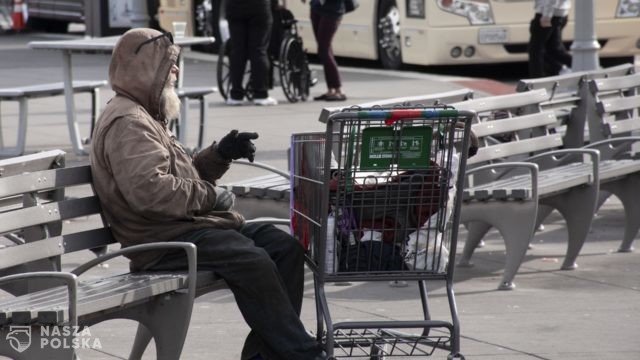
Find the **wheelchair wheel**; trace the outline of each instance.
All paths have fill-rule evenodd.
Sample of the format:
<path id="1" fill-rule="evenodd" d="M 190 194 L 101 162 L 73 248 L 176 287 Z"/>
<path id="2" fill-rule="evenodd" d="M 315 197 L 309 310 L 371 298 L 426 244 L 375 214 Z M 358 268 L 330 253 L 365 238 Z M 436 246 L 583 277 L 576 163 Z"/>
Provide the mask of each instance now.
<path id="1" fill-rule="evenodd" d="M 310 72 L 307 57 L 300 38 L 291 36 L 285 39 L 281 46 L 279 66 L 281 85 L 286 98 L 291 102 L 304 101 L 308 98 L 310 83 Z"/>
<path id="2" fill-rule="evenodd" d="M 220 45 L 216 73 L 218 88 L 221 95 L 226 101 L 229 96 L 231 88 L 230 67 L 230 62 L 231 44 L 228 40 Z M 250 67 L 247 63 L 243 82 L 244 86 L 246 99 L 252 100 L 252 93 L 250 83 Z"/>

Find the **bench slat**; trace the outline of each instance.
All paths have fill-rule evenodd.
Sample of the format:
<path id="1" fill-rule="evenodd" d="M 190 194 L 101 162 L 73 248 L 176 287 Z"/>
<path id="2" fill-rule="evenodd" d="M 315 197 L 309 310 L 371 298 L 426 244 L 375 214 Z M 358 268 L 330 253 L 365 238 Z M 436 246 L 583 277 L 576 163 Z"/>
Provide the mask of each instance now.
<path id="1" fill-rule="evenodd" d="M 3 221 L 0 224 L 0 233 L 5 233 L 36 225 L 39 225 L 57 221 L 76 218 L 82 216 L 97 214 L 102 210 L 97 196 L 91 196 L 89 197 L 72 199 L 35 206 L 21 209 L 2 214 Z"/>
<path id="2" fill-rule="evenodd" d="M 0 269 L 4 269 L 44 258 L 56 256 L 81 250 L 104 246 L 116 243 L 116 240 L 112 236 L 110 230 L 106 228 L 99 228 L 66 235 L 49 238 L 28 243 L 17 246 L 10 246 L 3 249 L 3 255 L 0 259 Z"/>
<path id="3" fill-rule="evenodd" d="M 628 134 L 632 131 L 640 129 L 640 118 L 634 117 L 629 119 L 608 121 L 603 125 L 603 129 L 605 136 L 609 137 L 612 135 L 624 134 Z"/>
<path id="4" fill-rule="evenodd" d="M 640 160 L 604 160 L 599 163 L 599 167 L 600 181 L 605 182 L 612 181 L 617 179 L 640 171 Z"/>
<path id="5" fill-rule="evenodd" d="M 26 155 L 21 157 L 9 158 L 0 160 L 0 178 L 11 176 L 18 174 L 52 168 L 58 163 L 58 165 L 63 165 L 64 161 L 64 151 L 58 150 L 52 150 L 39 153 Z"/>
<path id="6" fill-rule="evenodd" d="M 562 134 L 551 134 L 553 135 L 504 143 L 480 148 L 475 156 L 468 160 L 468 164 L 475 164 L 506 157 L 556 148 L 562 145 Z"/>
<path id="7" fill-rule="evenodd" d="M 640 107 L 640 95 L 635 95 L 637 96 L 632 96 L 612 98 L 608 98 L 601 101 L 596 104 L 596 107 L 600 115 L 610 112 L 629 110 Z"/>
<path id="8" fill-rule="evenodd" d="M 599 79 L 591 81 L 589 85 L 592 93 L 617 90 L 640 86 L 640 73 L 628 75 L 605 78 L 606 79 Z"/>
<path id="9" fill-rule="evenodd" d="M 472 128 L 476 136 L 480 137 L 527 129 L 534 127 L 552 125 L 556 123 L 557 119 L 552 111 L 546 111 L 544 112 L 504 119 L 499 119 L 487 121 L 472 125 Z"/>
<path id="10" fill-rule="evenodd" d="M 541 89 L 522 93 L 497 96 L 493 96 L 486 98 L 481 98 L 459 102 L 452 104 L 451 105 L 458 110 L 472 110 L 478 112 L 488 111 L 496 109 L 504 109 L 520 107 L 543 102 L 549 99 L 546 89 Z"/>
<path id="11" fill-rule="evenodd" d="M 80 167 L 55 169 L 25 173 L 5 178 L 0 178 L 0 198 L 8 197 L 30 192 L 50 190 L 57 188 L 85 184 L 92 182 L 90 169 L 87 165 L 86 167 Z"/>

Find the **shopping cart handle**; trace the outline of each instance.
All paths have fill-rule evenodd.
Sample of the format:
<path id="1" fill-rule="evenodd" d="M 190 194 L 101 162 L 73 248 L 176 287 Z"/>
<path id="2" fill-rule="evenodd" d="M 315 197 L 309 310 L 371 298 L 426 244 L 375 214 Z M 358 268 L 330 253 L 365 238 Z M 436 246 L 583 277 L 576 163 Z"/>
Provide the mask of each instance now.
<path id="1" fill-rule="evenodd" d="M 357 114 L 359 119 L 383 118 L 387 126 L 393 125 L 397 121 L 405 119 L 426 118 L 458 117 L 459 114 L 457 110 L 453 109 L 438 109 L 416 110 L 406 110 L 401 109 L 397 110 L 376 110 L 358 111 Z"/>

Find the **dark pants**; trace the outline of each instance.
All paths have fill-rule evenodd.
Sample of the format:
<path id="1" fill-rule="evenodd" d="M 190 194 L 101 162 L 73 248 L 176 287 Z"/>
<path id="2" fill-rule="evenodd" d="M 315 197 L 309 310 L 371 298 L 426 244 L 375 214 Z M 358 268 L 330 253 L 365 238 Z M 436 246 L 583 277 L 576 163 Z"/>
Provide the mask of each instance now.
<path id="1" fill-rule="evenodd" d="M 331 46 L 332 40 L 341 22 L 341 18 L 335 18 L 312 11 L 310 15 L 315 38 L 317 43 L 317 53 L 319 58 L 323 65 L 326 83 L 328 88 L 332 88 L 336 89 L 341 87 L 341 80 L 338 70 L 338 66 L 335 60 Z"/>
<path id="2" fill-rule="evenodd" d="M 235 0 L 226 2 L 226 14 L 229 25 L 231 47 L 230 64 L 231 86 L 230 97 L 240 101 L 245 95 L 242 82 L 244 77 L 247 60 L 250 60 L 251 68 L 251 89 L 254 98 L 262 99 L 268 97 L 269 71 L 270 63 L 267 52 L 273 21 L 270 0 Z"/>
<path id="3" fill-rule="evenodd" d="M 530 39 L 528 48 L 529 58 L 529 74 L 530 78 L 534 78 L 557 75 L 562 67 L 562 65 L 571 66 L 572 59 L 562 42 L 562 30 L 567 25 L 568 17 L 552 17 L 551 23 L 551 27 L 546 28 L 540 27 L 540 22 L 541 14 L 536 14 L 530 25 Z"/>
<path id="4" fill-rule="evenodd" d="M 242 315 L 252 330 L 246 340 L 242 354 L 244 360 L 259 353 L 269 359 L 313 359 L 320 354 L 320 349 L 315 339 L 306 332 L 299 318 L 302 302 L 304 279 L 304 253 L 301 244 L 288 234 L 269 224 L 252 224 L 244 226 L 241 230 L 204 229 L 191 232 L 180 237 L 174 241 L 194 243 L 197 247 L 197 261 L 199 270 L 212 270 L 226 281 L 235 298 Z M 187 260 L 183 251 L 171 251 L 149 270 L 161 271 L 187 269 Z"/>

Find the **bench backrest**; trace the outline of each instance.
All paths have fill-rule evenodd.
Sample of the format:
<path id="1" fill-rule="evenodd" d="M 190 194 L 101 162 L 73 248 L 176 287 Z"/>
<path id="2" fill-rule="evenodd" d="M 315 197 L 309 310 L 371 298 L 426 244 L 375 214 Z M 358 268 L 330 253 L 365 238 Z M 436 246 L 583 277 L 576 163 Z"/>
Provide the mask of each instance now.
<path id="1" fill-rule="evenodd" d="M 480 143 L 480 147 L 476 155 L 468 159 L 467 165 L 471 168 L 506 160 L 519 160 L 530 156 L 534 154 L 556 149 L 562 146 L 562 135 L 550 132 L 557 120 L 553 111 L 541 109 L 540 104 L 548 98 L 547 90 L 541 89 L 523 93 L 518 93 L 480 98 L 452 104 L 449 104 L 459 110 L 474 110 L 476 114 L 472 128 Z M 546 163 L 539 163 L 542 170 L 546 167 Z"/>
<path id="2" fill-rule="evenodd" d="M 0 161 L 0 201 L 5 205 L 0 210 L 0 235 L 13 240 L 14 244 L 0 249 L 0 272 L 4 275 L 26 271 L 45 270 L 60 270 L 59 256 L 66 253 L 104 246 L 115 242 L 103 218 L 95 228 L 70 233 L 67 228 L 62 236 L 62 224 L 67 220 L 94 215 L 101 215 L 101 209 L 98 198 L 94 193 L 92 187 L 87 193 L 86 188 L 92 181 L 90 165 L 64 168 L 64 152 L 51 152 L 46 156 L 35 154 L 7 160 L 20 165 L 21 169 L 12 165 L 11 170 L 7 171 L 7 162 Z M 85 186 L 78 191 L 79 197 L 65 197 L 65 190 L 77 186 Z M 43 159 L 48 160 L 51 165 L 46 167 Z M 32 290 L 40 287 L 35 285 L 28 287 Z"/>
<path id="3" fill-rule="evenodd" d="M 602 79 L 592 80 L 588 82 L 588 93 L 590 106 L 587 113 L 587 117 L 589 124 L 590 134 L 592 141 L 602 140 L 614 137 L 629 136 L 640 130 L 640 73 L 632 75 Z"/>
<path id="4" fill-rule="evenodd" d="M 533 79 L 524 79 L 519 81 L 516 90 L 520 92 L 542 89 L 547 90 L 549 98 L 540 105 L 545 110 L 553 110 L 558 119 L 555 131 L 564 134 L 564 143 L 566 147 L 580 147 L 590 140 L 590 134 L 586 127 L 587 123 L 586 116 L 588 105 L 585 101 L 587 94 L 586 82 L 590 80 L 624 76 L 635 73 L 635 66 L 630 63 L 592 71 L 585 71 L 555 76 Z"/>

